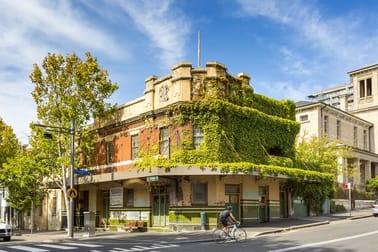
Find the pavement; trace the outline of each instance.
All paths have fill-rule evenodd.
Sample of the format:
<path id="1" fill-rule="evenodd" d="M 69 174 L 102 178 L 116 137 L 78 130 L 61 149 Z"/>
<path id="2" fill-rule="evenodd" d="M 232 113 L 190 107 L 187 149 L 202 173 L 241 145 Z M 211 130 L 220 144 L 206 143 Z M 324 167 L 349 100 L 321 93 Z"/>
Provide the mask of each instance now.
<path id="1" fill-rule="evenodd" d="M 105 231 L 97 232 L 93 235 L 83 232 L 74 232 L 74 237 L 69 239 L 67 231 L 43 231 L 30 233 L 30 231 L 21 231 L 12 237 L 12 242 L 57 242 L 77 240 L 83 240 L 94 241 L 100 239 L 126 239 L 150 242 L 159 242 L 180 243 L 197 242 L 212 241 L 212 230 L 201 230 L 197 231 L 165 232 L 127 232 Z M 299 217 L 292 217 L 264 223 L 257 223 L 247 227 L 243 227 L 247 232 L 247 236 L 249 239 L 260 236 L 275 233 L 317 226 L 330 224 L 331 222 L 342 221 L 351 221 L 356 219 L 373 217 L 372 212 L 370 208 L 352 210 L 351 212 L 321 216 Z"/>

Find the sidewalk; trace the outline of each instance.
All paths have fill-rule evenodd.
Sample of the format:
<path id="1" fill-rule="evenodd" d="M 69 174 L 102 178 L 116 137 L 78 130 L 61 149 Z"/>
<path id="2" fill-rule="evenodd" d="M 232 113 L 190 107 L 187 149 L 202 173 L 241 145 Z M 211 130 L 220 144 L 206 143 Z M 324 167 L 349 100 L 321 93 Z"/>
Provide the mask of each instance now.
<path id="1" fill-rule="evenodd" d="M 350 213 L 343 213 L 324 216 L 293 218 L 282 219 L 266 223 L 257 223 L 251 226 L 243 228 L 247 231 L 248 238 L 250 238 L 268 234 L 275 233 L 321 225 L 325 225 L 335 221 L 348 220 L 363 218 L 372 217 L 372 213 L 370 208 L 362 209 L 354 210 Z M 212 230 L 203 230 L 205 231 L 171 232 L 134 232 L 130 233 L 126 232 L 118 232 L 112 231 L 96 232 L 94 236 L 85 237 L 84 232 L 74 232 L 74 240 L 89 240 L 94 241 L 97 239 L 125 239 L 142 240 L 148 242 L 159 242 L 163 241 L 173 243 L 182 243 L 206 241 L 212 241 Z M 16 235 L 11 238 L 15 242 L 30 242 L 34 241 L 43 242 L 54 242 L 70 240 L 67 235 L 67 231 L 52 231 L 27 233 L 25 230 L 20 235 Z"/>

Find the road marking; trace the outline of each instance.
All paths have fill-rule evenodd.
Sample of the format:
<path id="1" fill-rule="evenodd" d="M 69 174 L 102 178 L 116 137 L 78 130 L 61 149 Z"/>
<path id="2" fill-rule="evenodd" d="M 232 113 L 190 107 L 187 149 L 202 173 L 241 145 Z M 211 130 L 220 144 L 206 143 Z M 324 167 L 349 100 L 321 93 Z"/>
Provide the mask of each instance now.
<path id="1" fill-rule="evenodd" d="M 73 246 L 86 247 L 94 248 L 98 247 L 102 247 L 103 245 L 94 244 L 80 243 L 61 243 L 64 245 L 69 245 Z"/>
<path id="2" fill-rule="evenodd" d="M 34 252 L 46 252 L 50 250 L 48 250 L 42 249 L 30 247 L 24 246 L 9 246 L 9 248 L 21 250 L 25 251 Z"/>
<path id="3" fill-rule="evenodd" d="M 378 231 L 371 231 L 373 232 L 369 232 L 357 235 L 340 238 L 327 241 L 324 241 L 315 243 L 311 243 L 293 247 L 283 248 L 284 249 L 271 250 L 268 252 L 281 252 L 288 251 L 305 248 L 308 247 L 313 247 L 321 245 L 333 243 L 342 241 L 354 239 L 366 236 L 378 234 Z"/>
<path id="4" fill-rule="evenodd" d="M 173 244 L 154 244 L 148 247 L 142 246 L 135 246 L 128 249 L 118 248 L 112 248 L 114 249 L 107 251 L 110 252 L 129 252 L 138 251 L 142 251 L 153 250 L 150 252 L 153 252 L 155 248 L 156 249 L 161 249 L 166 248 L 179 247 L 179 245 Z"/>
<path id="5" fill-rule="evenodd" d="M 37 244 L 35 245 L 43 247 L 54 248 L 64 250 L 68 250 L 77 249 L 77 247 L 67 246 L 60 245 L 50 244 Z"/>

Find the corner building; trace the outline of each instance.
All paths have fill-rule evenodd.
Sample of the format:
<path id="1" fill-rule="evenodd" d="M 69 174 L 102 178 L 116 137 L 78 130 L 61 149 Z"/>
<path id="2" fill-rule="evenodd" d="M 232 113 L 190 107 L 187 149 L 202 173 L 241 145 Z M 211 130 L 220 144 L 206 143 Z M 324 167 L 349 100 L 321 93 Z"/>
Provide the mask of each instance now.
<path id="1" fill-rule="evenodd" d="M 290 191 L 286 184 L 290 176 L 295 139 L 299 131 L 299 125 L 295 120 L 295 103 L 287 100 L 278 101 L 255 93 L 250 84 L 250 76 L 244 72 L 235 76 L 228 73 L 225 65 L 217 62 L 208 62 L 205 68 L 193 68 L 190 63 L 184 62 L 174 66 L 168 75 L 161 77 L 151 76 L 145 80 L 146 89 L 143 96 L 120 106 L 113 118 L 106 120 L 95 120 L 92 131 L 95 146 L 90 160 L 86 160 L 91 175 L 78 177 L 79 198 L 75 201 L 78 211 L 91 211 L 97 213 L 96 225 L 116 229 L 133 220 L 144 220 L 147 230 L 190 230 L 211 228 L 216 225 L 219 212 L 229 205 L 233 206 L 234 214 L 245 225 L 288 217 L 294 213 Z M 272 166 L 285 172 L 274 172 Z"/>

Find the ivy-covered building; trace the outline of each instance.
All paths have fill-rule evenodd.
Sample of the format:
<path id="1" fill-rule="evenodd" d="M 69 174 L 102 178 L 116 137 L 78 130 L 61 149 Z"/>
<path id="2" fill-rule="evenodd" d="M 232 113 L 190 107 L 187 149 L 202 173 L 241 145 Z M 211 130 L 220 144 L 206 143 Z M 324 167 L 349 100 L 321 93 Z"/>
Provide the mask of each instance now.
<path id="1" fill-rule="evenodd" d="M 166 228 L 178 230 L 214 227 L 217 222 L 218 213 L 227 205 L 231 205 L 237 218 L 245 225 L 257 222 L 264 222 L 287 217 L 301 210 L 296 201 L 292 199 L 290 183 L 332 183 L 333 176 L 293 168 L 295 138 L 299 132 L 300 126 L 295 120 L 295 103 L 289 100 L 278 101 L 255 93 L 250 84 L 250 76 L 244 72 L 235 76 L 227 72 L 226 66 L 216 62 L 208 62 L 205 68 L 193 68 L 190 63 L 184 62 L 173 67 L 171 73 L 162 77 L 151 76 L 145 80 L 146 88 L 142 97 L 120 106 L 113 118 L 106 121 L 96 120 L 93 125 L 93 137 L 95 144 L 91 160 L 86 160 L 91 174 L 78 177 L 79 193 L 77 208 L 82 211 L 93 211 L 97 213 L 97 225 L 106 224 L 113 228 L 133 220 L 144 220 L 148 228 Z"/>

